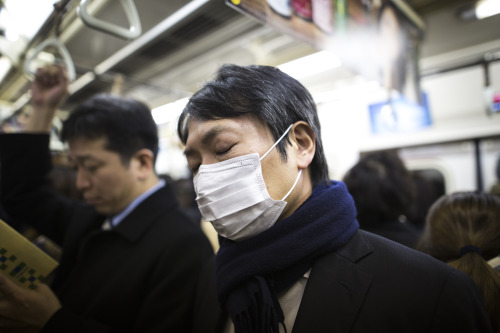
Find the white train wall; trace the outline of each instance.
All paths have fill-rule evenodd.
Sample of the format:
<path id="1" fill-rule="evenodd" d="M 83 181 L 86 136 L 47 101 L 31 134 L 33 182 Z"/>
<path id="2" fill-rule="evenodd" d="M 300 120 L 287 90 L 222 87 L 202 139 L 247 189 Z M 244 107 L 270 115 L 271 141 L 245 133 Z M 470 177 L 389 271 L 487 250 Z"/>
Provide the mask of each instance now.
<path id="1" fill-rule="evenodd" d="M 368 105 L 383 98 L 379 89 L 354 89 L 343 94 L 344 97 L 330 102 L 317 104 L 322 126 L 322 135 L 332 178 L 340 179 L 350 167 L 356 163 L 362 153 L 387 149 L 398 149 L 401 156 L 411 170 L 433 168 L 441 172 L 446 180 L 446 192 L 462 190 L 488 189 L 497 179 L 494 172 L 497 160 L 500 156 L 500 113 L 487 114 L 484 96 L 484 73 L 481 64 L 421 78 L 423 90 L 428 94 L 432 126 L 415 132 L 380 135 L 371 134 Z M 489 65 L 490 80 L 494 91 L 500 92 L 500 62 L 494 62 Z"/>

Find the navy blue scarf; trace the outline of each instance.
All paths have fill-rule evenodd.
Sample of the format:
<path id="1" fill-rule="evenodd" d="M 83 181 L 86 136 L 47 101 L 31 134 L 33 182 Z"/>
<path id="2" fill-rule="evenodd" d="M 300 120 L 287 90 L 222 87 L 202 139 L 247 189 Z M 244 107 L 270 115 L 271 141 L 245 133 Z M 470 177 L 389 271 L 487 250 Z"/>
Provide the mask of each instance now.
<path id="1" fill-rule="evenodd" d="M 220 249 L 216 258 L 218 300 L 222 307 L 226 308 L 235 326 L 235 333 L 277 333 L 280 324 L 284 326 L 284 316 L 276 295 L 289 287 L 307 272 L 312 267 L 314 260 L 345 245 L 358 229 L 359 225 L 356 219 L 356 209 L 352 198 L 343 183 L 333 181 L 328 185 L 320 185 L 315 188 L 311 196 L 290 216 L 258 235 L 246 240 L 236 242 L 220 237 Z"/>

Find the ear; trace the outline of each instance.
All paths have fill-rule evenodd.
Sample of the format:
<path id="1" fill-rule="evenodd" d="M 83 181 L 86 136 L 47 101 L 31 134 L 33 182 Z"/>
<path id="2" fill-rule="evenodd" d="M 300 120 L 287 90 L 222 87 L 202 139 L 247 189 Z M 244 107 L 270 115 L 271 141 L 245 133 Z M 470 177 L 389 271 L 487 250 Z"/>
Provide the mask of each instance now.
<path id="1" fill-rule="evenodd" d="M 309 124 L 304 121 L 297 121 L 293 126 L 290 132 L 289 138 L 295 151 L 297 163 L 298 168 L 302 169 L 306 169 L 309 165 L 314 157 L 315 151 L 315 135 L 312 129 Z"/>
<path id="2" fill-rule="evenodd" d="M 137 151 L 134 155 L 132 159 L 138 173 L 139 178 L 143 180 L 148 178 L 151 173 L 154 173 L 154 155 L 152 151 L 148 149 L 144 148 Z"/>

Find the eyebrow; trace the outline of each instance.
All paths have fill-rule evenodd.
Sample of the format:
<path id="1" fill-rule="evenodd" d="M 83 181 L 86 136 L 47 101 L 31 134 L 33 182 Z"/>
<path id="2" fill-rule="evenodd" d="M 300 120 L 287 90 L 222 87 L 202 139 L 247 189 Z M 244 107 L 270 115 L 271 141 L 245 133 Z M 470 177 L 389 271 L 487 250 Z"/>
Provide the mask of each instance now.
<path id="1" fill-rule="evenodd" d="M 213 139 L 221 133 L 225 131 L 228 131 L 230 129 L 226 126 L 217 125 L 219 126 L 215 126 L 208 131 L 202 136 L 201 141 L 202 144 L 205 145 L 212 141 Z M 186 149 L 184 150 L 184 154 L 187 158 L 188 157 L 194 154 L 196 152 L 192 149 Z"/>

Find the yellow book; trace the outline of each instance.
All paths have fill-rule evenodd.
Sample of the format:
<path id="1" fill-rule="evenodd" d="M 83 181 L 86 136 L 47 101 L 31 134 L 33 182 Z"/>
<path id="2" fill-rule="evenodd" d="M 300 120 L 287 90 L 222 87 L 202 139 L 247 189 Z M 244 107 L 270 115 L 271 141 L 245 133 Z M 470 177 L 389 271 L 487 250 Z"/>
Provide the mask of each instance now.
<path id="1" fill-rule="evenodd" d="M 20 285 L 28 288 L 33 289 L 44 280 L 57 266 L 59 263 L 3 221 L 0 219 L 0 273 L 4 274 Z"/>

